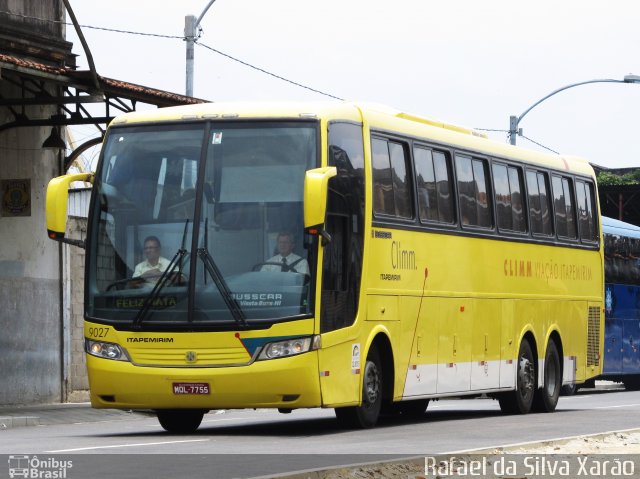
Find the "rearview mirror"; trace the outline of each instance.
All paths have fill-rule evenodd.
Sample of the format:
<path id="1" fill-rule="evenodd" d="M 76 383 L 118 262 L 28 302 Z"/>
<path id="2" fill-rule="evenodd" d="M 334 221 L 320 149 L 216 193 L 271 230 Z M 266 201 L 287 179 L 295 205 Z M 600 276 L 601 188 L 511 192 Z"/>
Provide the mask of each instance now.
<path id="1" fill-rule="evenodd" d="M 306 171 L 305 175 L 304 190 L 304 224 L 305 228 L 320 227 L 324 224 L 327 210 L 328 185 L 329 179 L 337 175 L 337 168 L 333 166 L 329 167 L 318 168 Z"/>
<path id="2" fill-rule="evenodd" d="M 84 246 L 84 242 L 79 240 L 72 240 L 64 238 L 66 230 L 67 214 L 67 209 L 69 193 L 68 192 L 70 183 L 74 181 L 86 181 L 93 182 L 93 174 L 85 173 L 81 174 L 66 175 L 54 178 L 48 184 L 46 196 L 46 217 L 48 238 L 77 246 Z"/>

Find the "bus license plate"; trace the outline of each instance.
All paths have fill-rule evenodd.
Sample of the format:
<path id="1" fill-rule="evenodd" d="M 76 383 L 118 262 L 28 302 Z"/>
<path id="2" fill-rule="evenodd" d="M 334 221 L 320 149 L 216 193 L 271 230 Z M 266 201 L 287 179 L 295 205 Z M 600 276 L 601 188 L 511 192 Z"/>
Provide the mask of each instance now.
<path id="1" fill-rule="evenodd" d="M 210 388 L 208 383 L 199 382 L 195 383 L 191 382 L 173 382 L 173 393 L 177 395 L 206 395 L 210 394 Z"/>

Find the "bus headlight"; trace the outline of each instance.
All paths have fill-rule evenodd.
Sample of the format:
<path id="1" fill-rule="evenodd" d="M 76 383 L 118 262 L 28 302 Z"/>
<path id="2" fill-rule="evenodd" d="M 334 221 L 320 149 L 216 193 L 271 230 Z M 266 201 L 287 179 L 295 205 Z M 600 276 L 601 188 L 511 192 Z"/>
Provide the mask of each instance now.
<path id="1" fill-rule="evenodd" d="M 112 343 L 90 340 L 85 338 L 85 351 L 89 354 L 100 358 L 123 361 L 130 361 L 124 351 L 119 345 Z"/>
<path id="2" fill-rule="evenodd" d="M 266 360 L 292 356 L 304 353 L 313 350 L 319 349 L 320 345 L 320 336 L 298 338 L 275 342 L 266 344 L 263 348 L 258 357 L 258 360 Z"/>

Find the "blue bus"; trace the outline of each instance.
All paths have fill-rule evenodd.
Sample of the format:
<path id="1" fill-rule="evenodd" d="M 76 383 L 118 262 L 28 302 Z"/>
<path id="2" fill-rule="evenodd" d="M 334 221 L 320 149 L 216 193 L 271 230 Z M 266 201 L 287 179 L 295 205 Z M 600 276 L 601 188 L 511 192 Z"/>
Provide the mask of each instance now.
<path id="1" fill-rule="evenodd" d="M 640 227 L 602 216 L 602 228 L 604 236 L 605 254 L 605 331 L 604 362 L 602 379 L 624 383 L 626 390 L 640 390 Z"/>

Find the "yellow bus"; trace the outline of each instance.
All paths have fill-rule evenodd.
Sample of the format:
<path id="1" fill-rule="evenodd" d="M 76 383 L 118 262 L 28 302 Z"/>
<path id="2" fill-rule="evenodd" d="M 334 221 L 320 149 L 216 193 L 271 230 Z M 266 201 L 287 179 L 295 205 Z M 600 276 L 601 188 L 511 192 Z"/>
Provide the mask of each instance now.
<path id="1" fill-rule="evenodd" d="M 283 412 L 312 407 L 334 408 L 339 422 L 350 427 L 373 427 L 381 414 L 423 415 L 430 399 L 483 393 L 497 399 L 504 413 L 555 410 L 561 385 L 580 383 L 601 374 L 603 331 L 603 255 L 595 177 L 589 163 L 575 158 L 538 153 L 489 140 L 471 130 L 375 105 L 329 102 L 324 103 L 206 104 L 132 113 L 114 119 L 108 130 L 95 176 L 86 243 L 85 342 L 92 407 L 154 410 L 166 431 L 194 432 L 208 410 L 232 408 L 276 408 Z M 47 192 L 48 237 L 64 241 L 68 184 L 87 175 L 73 175 L 52 179 Z"/>

